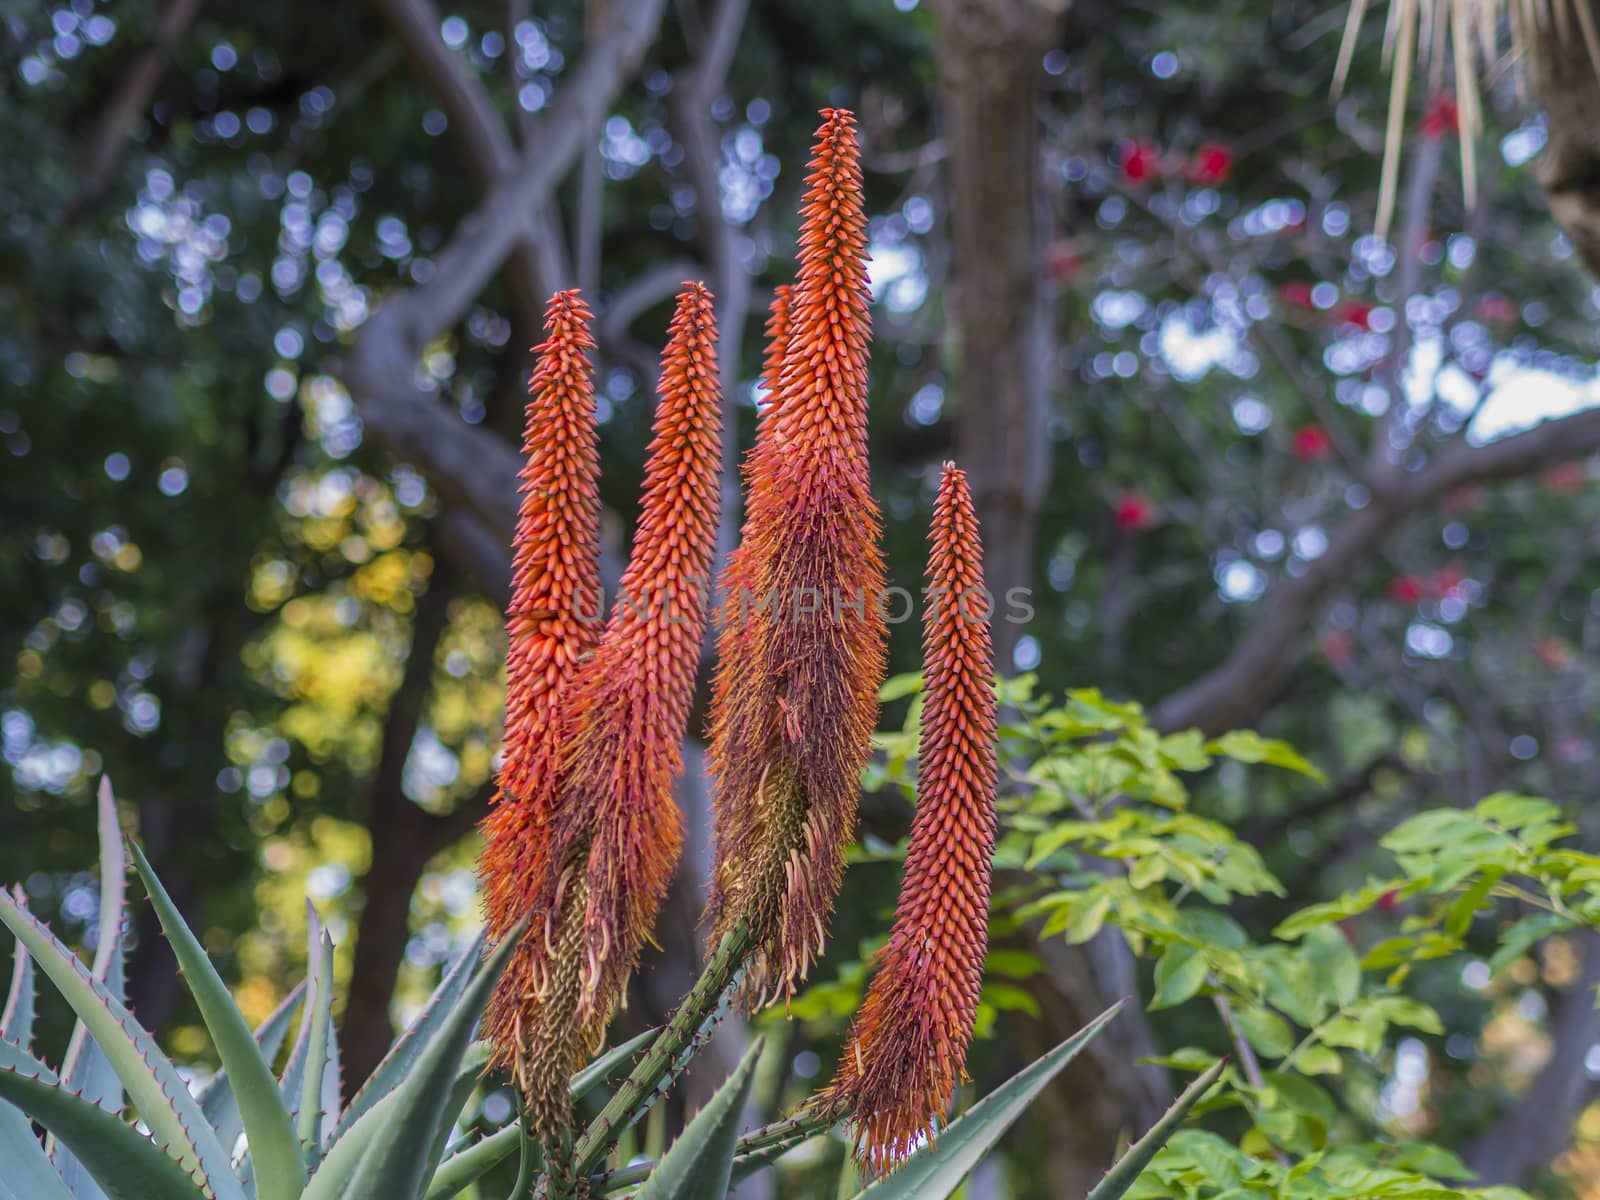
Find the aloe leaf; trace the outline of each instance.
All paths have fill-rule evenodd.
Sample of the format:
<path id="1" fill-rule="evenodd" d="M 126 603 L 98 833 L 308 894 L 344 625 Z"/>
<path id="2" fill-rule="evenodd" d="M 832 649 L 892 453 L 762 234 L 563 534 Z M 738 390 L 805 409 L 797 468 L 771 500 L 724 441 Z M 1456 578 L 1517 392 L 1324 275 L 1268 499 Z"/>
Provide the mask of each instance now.
<path id="1" fill-rule="evenodd" d="M 445 1159 L 435 1173 L 424 1196 L 424 1200 L 449 1200 L 473 1184 L 495 1167 L 516 1153 L 524 1136 L 520 1123 L 514 1122 Z M 528 1148 L 537 1155 L 537 1143 Z"/>
<path id="2" fill-rule="evenodd" d="M 195 1091 L 195 1095 L 207 1120 L 217 1132 L 220 1143 L 226 1148 L 232 1147 L 243 1130 L 236 1098 L 233 1093 L 232 1082 L 225 1069 L 217 1072 Z M 286 1037 L 291 1017 L 302 998 L 306 986 L 303 982 L 295 987 L 254 1032 L 254 1038 L 265 1062 L 270 1063 L 278 1053 Z"/>
<path id="3" fill-rule="evenodd" d="M 150 1035 L 136 1023 L 124 1005 L 84 968 L 83 964 L 42 925 L 8 895 L 0 891 L 0 918 L 24 944 L 46 976 L 50 978 L 116 1071 L 120 1081 L 137 1106 L 141 1118 L 158 1141 L 170 1146 L 185 1170 L 200 1172 L 200 1182 L 214 1190 L 217 1200 L 242 1200 L 243 1194 L 229 1167 L 229 1160 L 175 1067 L 159 1050 Z"/>
<path id="4" fill-rule="evenodd" d="M 130 843 L 133 860 L 164 933 L 173 949 L 188 990 L 193 995 L 224 1069 L 228 1072 L 259 1183 L 258 1194 L 264 1200 L 297 1200 L 306 1178 L 306 1170 L 291 1121 L 270 1068 L 244 1018 L 202 946 L 177 909 L 140 848 Z"/>
<path id="5" fill-rule="evenodd" d="M 112 1113 L 68 1091 L 44 1065 L 14 1046 L 0 1043 L 0 1101 L 7 1101 L 52 1132 L 86 1169 L 109 1200 L 204 1200 L 205 1194 L 181 1165 L 155 1144 Z M 39 1165 L 7 1155 L 0 1189 L 9 1188 L 19 1200 L 49 1200 L 72 1195 L 46 1159 L 42 1167 L 51 1173 L 33 1172 L 43 1184 L 32 1184 L 23 1173 Z M 29 1133 L 28 1140 L 39 1146 Z"/>
<path id="6" fill-rule="evenodd" d="M 519 1123 L 513 1122 L 446 1157 L 433 1176 L 424 1200 L 449 1200 L 517 1152 L 522 1132 Z M 580 1100 L 595 1088 L 613 1076 L 652 1041 L 660 1030 L 650 1029 L 605 1052 L 572 1078 L 571 1091 L 574 1102 Z"/>
<path id="7" fill-rule="evenodd" d="M 123 851 L 123 839 L 110 779 L 102 777 L 97 793 L 97 826 L 100 855 L 99 874 L 98 939 L 90 971 L 118 1001 L 124 1000 L 124 967 L 127 863 Z M 75 1024 L 63 1059 L 62 1074 L 69 1088 L 101 1107 L 116 1113 L 123 1107 L 122 1085 L 112 1065 L 80 1019 Z M 104 1200 L 102 1192 L 68 1149 L 55 1144 L 53 1136 L 49 1141 L 50 1153 L 67 1185 L 80 1200 Z"/>
<path id="8" fill-rule="evenodd" d="M 428 1159 L 432 1135 L 444 1106 L 448 1089 L 496 980 L 519 942 L 525 927 L 525 921 L 506 937 L 474 975 L 458 1001 L 430 1039 L 404 1083 L 393 1093 L 396 1103 L 392 1118 L 381 1126 L 365 1150 L 349 1188 L 341 1200 L 389 1200 L 422 1194 L 436 1165 Z M 308 1191 L 306 1200 L 315 1200 Z"/>
<path id="9" fill-rule="evenodd" d="M 320 996 L 326 979 L 328 988 L 332 986 L 331 973 L 324 971 L 322 944 L 322 926 L 313 906 L 307 904 L 307 971 L 305 999 L 296 1036 L 278 1083 L 291 1117 L 297 1117 L 304 1097 L 306 1066 L 310 1054 L 312 1035 Z M 328 1003 L 331 1011 L 331 989 Z"/>
<path id="10" fill-rule="evenodd" d="M 340 1116 L 341 1093 L 343 1078 L 342 1061 L 336 1027 L 330 1012 L 326 1026 L 326 1050 L 320 1101 L 322 1116 L 322 1140 L 315 1150 L 319 1155 L 331 1137 Z"/>
<path id="11" fill-rule="evenodd" d="M 50 1160 L 23 1111 L 7 1100 L 0 1099 L 0 1163 L 5 1164 L 0 1179 L 0 1200 L 73 1200 L 73 1196 Z M 43 1086 L 54 1086 L 58 1082 L 51 1071 L 13 1042 L 0 1048 L 0 1072 L 17 1071 L 25 1075 L 32 1075 Z"/>
<path id="12" fill-rule="evenodd" d="M 329 1039 L 333 990 L 333 948 L 331 940 L 325 932 L 321 936 L 318 965 L 318 984 L 314 996 L 314 1005 L 297 1122 L 297 1132 L 300 1140 L 309 1147 L 320 1147 L 320 1130 L 322 1115 L 323 1087 L 329 1064 Z"/>
<path id="13" fill-rule="evenodd" d="M 33 962 L 22 942 L 19 938 L 15 943 L 12 977 L 3 1009 L 0 1013 L 0 1040 L 6 1040 L 26 1050 L 31 1044 L 35 1012 L 35 975 Z M 12 891 L 18 906 L 25 906 L 24 894 L 19 886 Z"/>
<path id="14" fill-rule="evenodd" d="M 342 1135 L 334 1138 L 315 1168 L 301 1200 L 344 1200 L 350 1194 L 346 1189 L 360 1166 L 367 1148 L 382 1128 L 392 1120 L 400 1103 L 400 1091 L 392 1091 L 372 1105 L 358 1122 Z"/>
<path id="15" fill-rule="evenodd" d="M 743 1115 L 753 1083 L 755 1066 L 763 1045 L 759 1037 L 750 1046 L 737 1068 L 681 1133 L 640 1188 L 635 1200 L 696 1200 L 726 1195 Z"/>
<path id="16" fill-rule="evenodd" d="M 1119 1200 L 1135 1182 L 1143 1170 L 1177 1130 L 1195 1103 L 1216 1083 L 1226 1064 L 1225 1058 L 1215 1063 L 1189 1085 L 1145 1135 L 1130 1147 L 1091 1191 L 1085 1200 Z"/>
<path id="17" fill-rule="evenodd" d="M 445 973 L 423 1010 L 399 1037 L 353 1098 L 337 1124 L 334 1137 L 339 1138 L 380 1098 L 401 1085 L 412 1069 L 435 1031 L 448 1016 L 468 984 L 473 968 L 482 958 L 484 936 L 481 932 Z"/>
<path id="18" fill-rule="evenodd" d="M 1121 1000 L 1066 1041 L 1036 1060 L 944 1128 L 935 1143 L 914 1154 L 895 1172 L 859 1192 L 856 1200 L 946 1200 L 1052 1079 L 1098 1034 L 1121 1007 Z"/>
<path id="19" fill-rule="evenodd" d="M 827 1124 L 820 1127 L 805 1127 L 796 1132 L 792 1137 L 760 1146 L 752 1150 L 739 1150 L 734 1160 L 731 1182 L 735 1186 L 785 1155 L 790 1151 L 827 1131 Z"/>
<path id="20" fill-rule="evenodd" d="M 305 1200 L 345 1198 L 345 1187 L 354 1176 L 370 1143 L 389 1122 L 397 1109 L 400 1087 L 429 1045 L 429 1032 L 436 1032 L 455 1009 L 481 958 L 482 940 L 480 936 L 446 973 L 424 1010 L 402 1036 L 346 1110 L 334 1132 L 325 1158 L 314 1172 Z"/>

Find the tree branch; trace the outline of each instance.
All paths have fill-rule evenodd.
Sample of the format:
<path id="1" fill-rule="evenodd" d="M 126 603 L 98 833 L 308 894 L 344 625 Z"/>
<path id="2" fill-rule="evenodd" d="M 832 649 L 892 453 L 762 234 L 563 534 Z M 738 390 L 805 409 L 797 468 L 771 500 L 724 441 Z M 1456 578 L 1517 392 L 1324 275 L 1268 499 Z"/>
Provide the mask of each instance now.
<path id="1" fill-rule="evenodd" d="M 1600 408 L 1541 423 L 1532 429 L 1479 446 L 1459 442 L 1418 471 L 1396 478 L 1365 507 L 1334 528 L 1326 551 L 1299 576 L 1280 580 L 1257 605 L 1259 614 L 1226 661 L 1194 683 L 1162 700 L 1152 714 L 1152 722 L 1162 731 L 1195 727 L 1212 735 L 1248 723 L 1258 715 L 1294 668 L 1306 630 L 1318 609 L 1336 588 L 1347 582 L 1360 563 L 1399 524 L 1442 497 L 1465 486 L 1519 478 L 1600 450 Z"/>
<path id="2" fill-rule="evenodd" d="M 441 38 L 439 14 L 429 0 L 377 0 L 397 40 L 446 117 L 451 136 L 461 145 L 480 178 L 492 180 L 514 169 L 517 151 L 488 93 L 471 70 L 465 59 L 447 46 Z"/>
<path id="3" fill-rule="evenodd" d="M 740 505 L 738 462 L 737 388 L 740 372 L 740 355 L 751 290 L 749 272 L 739 254 L 739 234 L 723 217 L 719 171 L 721 156 L 720 141 L 710 107 L 724 84 L 748 10 L 748 0 L 719 0 L 694 64 L 681 74 L 676 92 L 675 113 L 687 171 L 696 193 L 699 234 L 714 272 L 719 336 L 719 369 L 724 408 L 721 475 L 721 517 L 718 534 L 719 559 L 729 553 L 737 539 Z"/>
<path id="4" fill-rule="evenodd" d="M 83 157 L 83 184 L 72 206 L 74 213 L 80 213 L 94 206 L 108 191 L 126 150 L 131 134 L 167 67 L 173 45 L 192 23 L 199 9 L 201 0 L 171 0 L 160 16 L 152 44 L 136 58 L 102 115 L 89 141 Z"/>
<path id="5" fill-rule="evenodd" d="M 547 209 L 554 188 L 571 167 L 656 34 L 664 0 L 643 0 L 620 6 L 571 75 L 552 110 L 520 156 L 506 157 L 511 140 L 487 101 L 472 95 L 482 87 L 438 41 L 432 10 L 426 0 L 382 0 L 419 73 L 447 110 L 478 170 L 493 162 L 492 183 L 478 208 L 461 221 L 435 262 L 435 271 L 426 283 L 390 295 L 361 329 L 341 372 L 368 430 L 393 454 L 420 467 L 447 502 L 465 503 L 493 529 L 509 531 L 515 523 L 517 456 L 515 448 L 485 430 L 465 424 L 416 378 L 415 362 L 428 341 L 458 322 L 519 245 L 549 233 Z"/>
<path id="6" fill-rule="evenodd" d="M 377 767 L 369 790 L 366 823 L 371 835 L 371 863 L 363 882 L 365 900 L 356 931 L 354 971 L 347 1001 L 343 1034 L 346 1087 L 357 1088 L 384 1057 L 394 1032 L 389 1012 L 397 972 L 409 937 L 410 899 L 428 859 L 436 849 L 417 836 L 425 815 L 403 792 L 404 772 L 432 684 L 436 649 L 448 624 L 448 608 L 456 585 L 452 572 L 443 562 L 437 562 L 427 590 L 418 601 L 411 644 L 401 680 L 391 698 L 383 730 Z"/>

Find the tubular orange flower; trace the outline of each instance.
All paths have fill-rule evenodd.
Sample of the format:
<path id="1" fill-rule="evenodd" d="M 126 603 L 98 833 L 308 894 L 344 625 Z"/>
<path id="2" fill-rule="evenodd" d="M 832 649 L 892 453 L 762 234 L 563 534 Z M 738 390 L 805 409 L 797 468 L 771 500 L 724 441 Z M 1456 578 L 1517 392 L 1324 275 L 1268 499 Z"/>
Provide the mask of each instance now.
<path id="1" fill-rule="evenodd" d="M 574 663 L 592 646 L 599 629 L 599 515 L 597 435 L 591 365 L 590 311 L 575 290 L 554 294 L 546 309 L 546 340 L 534 349 L 539 356 L 526 405 L 519 519 L 513 545 L 512 598 L 507 611 L 507 693 L 504 742 L 496 802 L 482 825 L 484 845 L 480 865 L 489 935 L 496 941 L 533 907 L 535 896 L 550 871 L 547 828 L 557 795 L 558 714 Z M 526 1045 L 516 1034 L 518 1023 L 528 1012 L 539 966 L 532 938 L 510 963 L 488 1007 L 484 1026 L 493 1046 L 492 1066 L 513 1067 Z"/>
<path id="2" fill-rule="evenodd" d="M 918 768 L 918 803 L 891 939 L 876 959 L 876 972 L 839 1062 L 836 1078 L 819 1102 L 840 1115 L 854 1113 L 858 1157 L 873 1174 L 890 1170 L 914 1150 L 946 1112 L 964 1063 L 974 1024 L 986 947 L 992 854 L 995 840 L 996 716 L 992 652 L 977 523 L 964 473 L 946 464 L 932 524 L 923 635 L 925 685 Z"/>
<path id="3" fill-rule="evenodd" d="M 855 823 L 860 775 L 877 715 L 876 693 L 886 665 L 881 521 L 868 485 L 867 437 L 868 284 L 859 156 L 850 112 L 823 109 L 802 212 L 798 275 L 789 295 L 781 349 L 768 354 L 782 359 L 766 446 L 782 448 L 752 456 L 752 492 L 738 577 L 747 628 L 736 634 L 739 657 L 712 713 L 712 765 L 718 776 L 716 860 L 708 915 L 719 938 L 744 922 L 755 947 L 748 962 L 747 995 L 758 1004 L 778 993 L 789 994 L 821 948 Z"/>
<path id="4" fill-rule="evenodd" d="M 714 778 L 724 778 L 739 764 L 726 761 L 731 746 L 754 739 L 757 745 L 770 745 L 776 737 L 776 706 L 765 710 L 771 728 L 761 733 L 732 737 L 727 726 L 737 690 L 756 654 L 757 636 L 751 614 L 752 582 L 750 576 L 749 547 L 760 539 L 757 531 L 772 520 L 770 509 L 775 500 L 773 482 L 778 460 L 778 387 L 787 341 L 790 287 L 782 284 L 775 289 L 766 327 L 767 340 L 762 381 L 767 393 L 753 445 L 742 464 L 747 496 L 740 542 L 727 556 L 722 575 L 722 595 L 711 703 L 712 727 L 720 732 L 710 742 L 710 770 Z M 724 825 L 734 814 L 729 805 L 717 804 L 713 813 L 713 841 L 719 846 L 734 833 Z"/>
<path id="5" fill-rule="evenodd" d="M 618 597 L 598 646 L 573 684 L 563 729 L 570 746 L 562 764 L 562 792 L 554 816 L 549 854 L 555 866 L 543 910 L 551 913 L 544 939 L 561 970 L 549 978 L 534 1077 L 529 1079 L 530 1103 L 546 1131 L 565 1113 L 568 1076 L 597 1048 L 673 875 L 682 839 L 681 820 L 673 795 L 704 631 L 718 516 L 721 419 L 712 296 L 701 284 L 687 284 L 679 296 L 662 362 L 660 396 L 646 470 L 641 515 Z"/>

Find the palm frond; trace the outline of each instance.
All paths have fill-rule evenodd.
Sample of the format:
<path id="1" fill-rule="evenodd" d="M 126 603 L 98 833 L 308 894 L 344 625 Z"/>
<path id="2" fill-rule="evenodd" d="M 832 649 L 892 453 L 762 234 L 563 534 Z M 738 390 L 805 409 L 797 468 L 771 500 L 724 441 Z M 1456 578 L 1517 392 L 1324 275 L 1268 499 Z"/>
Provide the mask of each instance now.
<path id="1" fill-rule="evenodd" d="M 1416 67 L 1426 68 L 1432 92 L 1444 91 L 1447 60 L 1452 71 L 1464 195 L 1468 206 L 1476 204 L 1478 183 L 1477 144 L 1483 130 L 1484 111 L 1481 92 L 1500 72 L 1503 44 L 1510 64 L 1524 63 L 1540 37 L 1581 35 L 1598 77 L 1600 73 L 1600 29 L 1589 0 L 1391 0 L 1385 22 L 1383 64 L 1390 72 L 1390 90 L 1376 227 L 1377 236 L 1386 236 L 1393 217 L 1411 78 Z M 1346 83 L 1369 5 L 1368 0 L 1351 0 L 1331 86 L 1337 98 Z"/>

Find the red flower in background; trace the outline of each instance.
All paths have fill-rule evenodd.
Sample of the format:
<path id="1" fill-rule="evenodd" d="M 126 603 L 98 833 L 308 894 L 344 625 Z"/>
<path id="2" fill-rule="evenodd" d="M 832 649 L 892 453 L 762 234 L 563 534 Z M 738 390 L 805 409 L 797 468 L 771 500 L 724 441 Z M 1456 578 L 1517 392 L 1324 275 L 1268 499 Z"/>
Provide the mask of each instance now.
<path id="1" fill-rule="evenodd" d="M 1187 176 L 1192 183 L 1206 187 L 1218 186 L 1226 180 L 1231 172 L 1234 156 L 1230 148 L 1222 143 L 1211 142 L 1201 145 L 1188 165 Z"/>
<path id="2" fill-rule="evenodd" d="M 1429 594 L 1437 598 L 1442 598 L 1456 592 L 1466 580 L 1465 570 L 1459 562 L 1452 562 L 1438 569 L 1429 581 L 1427 589 Z"/>
<path id="3" fill-rule="evenodd" d="M 1391 580 L 1386 589 L 1388 597 L 1397 602 L 1408 605 L 1416 605 L 1424 598 L 1425 590 L 1421 582 L 1411 575 L 1400 575 Z"/>
<path id="4" fill-rule="evenodd" d="M 1553 467 L 1543 472 L 1540 478 L 1545 488 L 1555 494 L 1565 496 L 1574 495 L 1583 489 L 1587 482 L 1587 474 L 1583 465 L 1577 462 L 1568 462 Z"/>
<path id="5" fill-rule="evenodd" d="M 1081 261 L 1066 241 L 1052 242 L 1046 253 L 1045 270 L 1046 278 L 1053 282 L 1072 277 L 1081 269 Z"/>
<path id="6" fill-rule="evenodd" d="M 1149 500 L 1137 493 L 1125 493 L 1118 501 L 1114 509 L 1114 519 L 1119 529 L 1130 532 L 1137 532 L 1148 528 L 1155 523 L 1155 509 Z"/>
<path id="7" fill-rule="evenodd" d="M 1152 144 L 1141 140 L 1124 144 L 1120 155 L 1119 164 L 1126 182 L 1135 184 L 1149 182 L 1159 175 L 1161 168 L 1159 150 Z"/>
<path id="8" fill-rule="evenodd" d="M 1292 453 L 1295 458 L 1302 461 L 1323 461 L 1332 457 L 1333 447 L 1331 438 L 1321 426 L 1309 425 L 1298 430 L 1293 434 Z"/>
<path id="9" fill-rule="evenodd" d="M 1319 650 L 1329 663 L 1338 668 L 1343 668 L 1349 665 L 1353 658 L 1354 640 L 1350 632 L 1343 630 L 1331 630 L 1323 635 L 1319 642 Z"/>
<path id="10" fill-rule="evenodd" d="M 1476 315 L 1479 320 L 1487 323 L 1508 325 L 1518 321 L 1518 307 L 1507 297 L 1500 295 L 1487 295 L 1480 299 L 1476 306 Z"/>
<path id="11" fill-rule="evenodd" d="M 1558 638 L 1551 636 L 1539 636 L 1534 641 L 1534 651 L 1545 667 L 1553 671 L 1561 669 L 1568 664 L 1570 656 L 1567 646 Z"/>
<path id="12" fill-rule="evenodd" d="M 1339 318 L 1342 322 L 1354 325 L 1363 330 L 1370 330 L 1373 305 L 1361 301 L 1349 300 L 1339 307 L 1338 314 Z"/>
<path id="13" fill-rule="evenodd" d="M 1438 139 L 1458 132 L 1459 124 L 1458 108 L 1454 97 L 1442 92 L 1433 99 L 1421 123 L 1421 131 L 1424 136 L 1433 139 Z"/>
<path id="14" fill-rule="evenodd" d="M 1280 297 L 1285 304 L 1310 311 L 1315 305 L 1312 296 L 1313 288 L 1311 284 L 1303 281 L 1291 281 L 1283 284 L 1278 289 Z"/>

